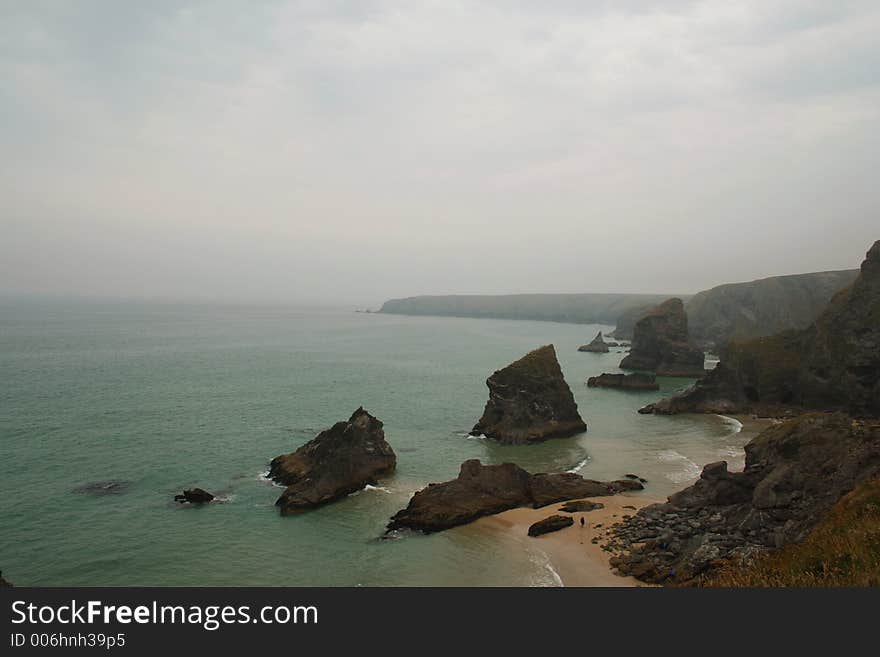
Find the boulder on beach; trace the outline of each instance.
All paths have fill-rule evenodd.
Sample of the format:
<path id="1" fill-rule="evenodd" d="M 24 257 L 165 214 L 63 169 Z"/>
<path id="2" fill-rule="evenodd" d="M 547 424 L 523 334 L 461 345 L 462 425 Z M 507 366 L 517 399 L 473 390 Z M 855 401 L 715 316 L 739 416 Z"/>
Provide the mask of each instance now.
<path id="1" fill-rule="evenodd" d="M 573 500 L 567 502 L 561 506 L 558 510 L 562 512 L 570 513 L 587 512 L 604 508 L 604 504 L 587 500 Z"/>
<path id="2" fill-rule="evenodd" d="M 528 536 L 535 537 L 557 531 L 571 526 L 575 523 L 572 516 L 553 515 L 536 522 L 531 525 L 528 530 Z"/>
<path id="3" fill-rule="evenodd" d="M 678 298 L 672 298 L 652 309 L 635 324 L 631 352 L 620 363 L 620 369 L 653 371 L 659 376 L 682 377 L 702 377 L 705 373 L 704 365 L 705 357 L 703 351 L 689 338 L 687 318 L 682 301 Z"/>
<path id="4" fill-rule="evenodd" d="M 201 504 L 208 503 L 215 499 L 214 495 L 200 488 L 185 489 L 182 494 L 175 495 L 174 500 L 180 503 Z"/>
<path id="5" fill-rule="evenodd" d="M 599 353 L 608 353 L 610 345 L 604 341 L 602 332 L 600 330 L 595 338 L 588 344 L 583 345 L 578 348 L 578 351 L 582 352 Z"/>
<path id="6" fill-rule="evenodd" d="M 628 481 L 601 482 L 587 479 L 573 473 L 549 474 L 531 474 L 515 464 L 483 465 L 479 460 L 473 459 L 464 462 L 456 479 L 441 483 L 431 484 L 414 494 L 407 507 L 393 516 L 388 525 L 388 530 L 409 529 L 430 533 L 469 523 L 478 518 L 518 507 L 529 506 L 536 508 L 575 498 L 605 496 L 628 490 L 639 490 L 644 487 L 638 482 Z"/>
<path id="7" fill-rule="evenodd" d="M 276 503 L 283 515 L 298 513 L 338 499 L 377 482 L 377 477 L 392 473 L 396 466 L 396 455 L 385 439 L 383 423 L 362 408 L 358 408 L 347 421 L 338 422 L 292 453 L 279 456 L 271 461 L 268 475 L 274 482 L 288 486 Z"/>
<path id="8" fill-rule="evenodd" d="M 573 395 L 563 376 L 553 345 L 546 345 L 533 351 L 506 367 L 493 373 L 486 381 L 489 391 L 489 397 L 482 416 L 471 431 L 471 435 L 483 435 L 506 444 L 521 444 L 537 442 L 556 437 L 567 437 L 586 431 L 586 425 L 579 414 Z"/>
<path id="9" fill-rule="evenodd" d="M 588 378 L 587 383 L 588 387 L 596 387 L 615 388 L 631 390 L 641 390 L 654 391 L 659 390 L 659 384 L 657 384 L 655 375 L 637 372 L 628 375 L 620 373 L 616 374 L 604 373 L 598 376 Z"/>

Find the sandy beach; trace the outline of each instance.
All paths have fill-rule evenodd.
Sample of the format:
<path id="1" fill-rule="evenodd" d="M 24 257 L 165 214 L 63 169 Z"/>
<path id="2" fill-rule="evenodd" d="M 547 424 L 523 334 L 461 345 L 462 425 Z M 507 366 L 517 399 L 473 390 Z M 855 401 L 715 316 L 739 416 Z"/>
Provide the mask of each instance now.
<path id="1" fill-rule="evenodd" d="M 610 555 L 602 550 L 599 544 L 592 543 L 593 537 L 601 537 L 607 528 L 643 506 L 660 501 L 640 493 L 625 493 L 607 497 L 585 498 L 604 504 L 604 508 L 582 513 L 565 514 L 558 511 L 562 503 L 547 506 L 539 509 L 519 508 L 477 520 L 472 525 L 475 531 L 489 531 L 498 535 L 500 540 L 528 549 L 538 549 L 546 555 L 549 567 L 556 573 L 564 586 L 604 587 L 637 586 L 645 585 L 631 577 L 621 577 L 612 573 L 608 562 Z M 574 526 L 535 538 L 527 536 L 528 529 L 531 524 L 557 513 L 561 515 L 571 515 L 574 519 Z M 580 526 L 580 517 L 585 518 L 585 527 Z"/>
<path id="2" fill-rule="evenodd" d="M 630 587 L 647 585 L 631 577 L 619 576 L 613 573 L 609 564 L 610 554 L 601 549 L 601 543 L 607 529 L 647 505 L 667 500 L 652 494 L 649 487 L 645 491 L 620 494 L 606 497 L 584 498 L 603 504 L 604 508 L 586 512 L 570 514 L 574 520 L 573 526 L 535 538 L 527 536 L 529 525 L 553 515 L 570 515 L 559 511 L 563 502 L 539 509 L 519 508 L 477 520 L 469 526 L 458 530 L 491 532 L 498 540 L 514 549 L 536 550 L 546 556 L 547 566 L 566 587 Z M 774 420 L 745 416 L 734 416 L 742 424 L 741 437 L 743 443 L 748 442 L 764 429 L 772 424 Z M 740 469 L 741 463 L 731 464 L 731 470 Z M 681 484 L 682 489 L 694 483 L 689 481 Z M 593 538 L 600 538 L 599 544 L 591 542 Z M 585 527 L 580 526 L 581 516 L 585 521 Z"/>

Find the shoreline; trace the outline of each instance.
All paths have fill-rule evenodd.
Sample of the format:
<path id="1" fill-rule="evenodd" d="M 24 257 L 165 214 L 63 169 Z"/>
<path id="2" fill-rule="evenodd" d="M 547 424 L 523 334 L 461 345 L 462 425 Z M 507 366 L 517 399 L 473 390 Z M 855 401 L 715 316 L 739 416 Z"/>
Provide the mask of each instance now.
<path id="1" fill-rule="evenodd" d="M 610 496 L 580 498 L 603 504 L 604 508 L 586 512 L 566 513 L 557 511 L 565 502 L 561 502 L 537 509 L 522 507 L 478 519 L 466 527 L 471 527 L 473 531 L 483 531 L 493 535 L 500 543 L 526 550 L 543 552 L 547 559 L 546 566 L 561 582 L 564 587 L 630 587 L 649 586 L 632 577 L 615 575 L 609 564 L 611 554 L 602 550 L 600 542 L 592 543 L 593 538 L 603 538 L 606 528 L 623 520 L 623 515 L 631 515 L 644 506 L 663 501 L 640 493 L 625 492 Z M 526 534 L 531 524 L 554 514 L 569 515 L 575 520 L 573 526 L 537 537 L 530 537 Z M 586 527 L 580 527 L 580 517 L 585 517 Z"/>
<path id="2" fill-rule="evenodd" d="M 569 514 L 558 510 L 565 502 L 561 502 L 537 509 L 522 507 L 481 518 L 459 529 L 487 532 L 503 546 L 542 553 L 547 559 L 545 566 L 563 587 L 639 587 L 652 586 L 633 577 L 616 574 L 608 562 L 614 554 L 601 548 L 610 527 L 622 522 L 627 515 L 633 515 L 641 508 L 668 500 L 651 495 L 649 491 L 625 492 L 610 496 L 580 498 L 603 504 L 605 508 Z M 529 537 L 527 532 L 531 524 L 555 514 L 572 516 L 575 524 L 564 529 L 537 537 Z M 744 445 L 775 422 L 771 419 L 754 417 L 750 415 L 720 416 L 733 419 L 741 424 L 740 434 Z M 680 490 L 692 485 L 697 478 L 682 483 Z M 580 526 L 580 517 L 585 518 L 585 528 Z"/>

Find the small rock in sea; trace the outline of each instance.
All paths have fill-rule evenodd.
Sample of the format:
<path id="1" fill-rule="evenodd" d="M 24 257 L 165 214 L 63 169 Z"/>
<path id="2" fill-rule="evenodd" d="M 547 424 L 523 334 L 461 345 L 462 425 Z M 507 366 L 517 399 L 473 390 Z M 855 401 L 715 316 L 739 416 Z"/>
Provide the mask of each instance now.
<path id="1" fill-rule="evenodd" d="M 0 588 L 7 587 L 13 587 L 13 584 L 8 581 L 2 577 L 2 571 L 0 571 Z"/>
<path id="2" fill-rule="evenodd" d="M 215 496 L 201 488 L 185 489 L 182 494 L 175 495 L 174 500 L 180 503 L 201 504 L 211 502 Z"/>
<path id="3" fill-rule="evenodd" d="M 73 489 L 73 493 L 97 496 L 112 495 L 121 494 L 127 491 L 130 483 L 123 481 L 111 480 L 107 481 L 92 482 L 85 484 Z"/>
<path id="4" fill-rule="evenodd" d="M 575 520 L 570 516 L 553 515 L 546 518 L 531 525 L 528 530 L 528 535 L 534 537 L 553 532 L 572 526 Z"/>

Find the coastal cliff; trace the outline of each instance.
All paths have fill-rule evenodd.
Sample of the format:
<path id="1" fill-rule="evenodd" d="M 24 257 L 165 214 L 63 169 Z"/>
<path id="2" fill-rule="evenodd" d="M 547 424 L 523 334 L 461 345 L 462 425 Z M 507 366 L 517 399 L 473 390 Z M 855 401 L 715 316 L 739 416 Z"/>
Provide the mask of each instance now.
<path id="1" fill-rule="evenodd" d="M 518 444 L 537 442 L 551 438 L 571 436 L 586 431 L 586 425 L 579 414 L 573 395 L 563 376 L 553 345 L 546 345 L 533 351 L 506 367 L 493 373 L 486 382 L 490 394 L 482 416 L 471 431 L 472 435 L 483 435 L 503 443 Z"/>
<path id="2" fill-rule="evenodd" d="M 803 331 L 788 331 L 766 338 L 732 343 L 726 351 L 720 364 L 704 379 L 680 394 L 647 406 L 639 412 L 666 414 L 689 412 L 725 413 L 746 412 L 773 415 L 798 412 L 804 409 L 843 410 L 857 416 L 877 416 L 880 412 L 880 240 L 869 249 L 855 282 L 837 294 L 814 323 Z"/>
<path id="3" fill-rule="evenodd" d="M 732 340 L 742 341 L 772 335 L 787 330 L 800 330 L 809 326 L 822 312 L 836 293 L 852 284 L 860 271 L 854 269 L 772 277 L 749 282 L 720 285 L 694 295 L 686 304 L 691 337 L 701 344 L 721 349 Z"/>
<path id="4" fill-rule="evenodd" d="M 634 328 L 630 354 L 623 359 L 620 364 L 621 369 L 654 371 L 659 376 L 699 377 L 704 375 L 704 354 L 690 339 L 688 331 L 688 320 L 682 300 L 678 298 L 672 298 L 655 307 L 637 322 Z"/>
<path id="5" fill-rule="evenodd" d="M 663 301 L 669 295 L 643 294 L 585 293 L 581 294 L 541 294 L 420 296 L 389 300 L 385 302 L 379 312 L 389 314 L 537 320 L 569 323 L 600 324 L 614 325 L 620 315 L 634 308 L 649 308 Z"/>
<path id="6" fill-rule="evenodd" d="M 855 420 L 843 413 L 812 413 L 768 428 L 745 446 L 746 462 L 743 472 L 728 472 L 726 461 L 706 465 L 699 480 L 693 485 L 669 497 L 668 502 L 644 508 L 612 529 L 606 548 L 618 553 L 610 562 L 620 572 L 653 583 L 693 583 L 696 578 L 729 562 L 746 564 L 771 550 L 803 541 L 814 527 L 845 494 L 880 475 L 880 420 Z"/>

